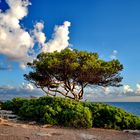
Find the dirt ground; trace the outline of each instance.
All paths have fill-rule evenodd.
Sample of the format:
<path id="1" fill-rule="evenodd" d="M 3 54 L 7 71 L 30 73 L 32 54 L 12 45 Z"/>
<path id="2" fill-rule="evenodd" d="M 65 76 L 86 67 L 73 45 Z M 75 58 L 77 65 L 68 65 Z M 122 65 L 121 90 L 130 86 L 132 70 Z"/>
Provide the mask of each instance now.
<path id="1" fill-rule="evenodd" d="M 42 126 L 37 125 L 33 124 L 21 123 L 5 121 L 1 121 L 0 126 L 0 140 L 140 140 L 140 135 L 138 135 L 120 131 L 103 129 L 94 128 L 90 129 L 78 129 L 62 128 L 48 125 Z"/>

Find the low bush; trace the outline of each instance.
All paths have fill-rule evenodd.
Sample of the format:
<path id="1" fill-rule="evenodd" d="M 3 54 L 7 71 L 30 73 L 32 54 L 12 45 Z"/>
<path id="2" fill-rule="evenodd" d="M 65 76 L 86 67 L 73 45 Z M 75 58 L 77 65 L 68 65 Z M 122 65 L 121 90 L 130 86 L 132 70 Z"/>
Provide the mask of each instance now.
<path id="1" fill-rule="evenodd" d="M 8 101 L 3 104 L 2 108 L 7 110 L 11 110 L 13 111 L 21 117 L 22 119 L 27 120 L 34 120 L 43 123 L 56 124 L 64 126 L 79 127 L 77 128 L 81 127 L 88 128 L 92 126 L 92 118 L 91 113 L 87 107 L 84 107 L 79 103 L 75 101 L 58 97 L 54 98 L 50 97 L 41 97 L 38 99 L 31 99 L 29 100 L 21 98 L 15 98 L 11 101 Z"/>
<path id="2" fill-rule="evenodd" d="M 63 110 L 61 114 L 60 115 L 59 123 L 65 125 L 63 126 L 74 127 L 78 128 L 82 127 L 87 128 L 91 128 L 92 126 L 92 115 L 89 109 L 90 108 L 84 107 L 80 104 L 79 104 L 74 107 L 76 108 L 71 109 L 71 108 Z"/>
<path id="3" fill-rule="evenodd" d="M 28 99 L 22 98 L 18 98 L 20 97 L 16 98 L 15 98 L 10 101 L 9 100 L 4 103 L 3 103 L 1 108 L 7 110 L 11 110 L 16 113 L 18 113 L 19 109 L 22 107 L 25 102 L 28 102 Z"/>
<path id="4" fill-rule="evenodd" d="M 40 122 L 42 122 L 42 119 L 45 113 L 45 109 L 44 106 L 40 105 L 35 106 L 30 104 L 30 106 L 28 103 L 24 103 L 23 105 L 18 112 L 18 115 L 25 120 L 30 120 Z"/>
<path id="5" fill-rule="evenodd" d="M 13 110 L 13 102 L 9 100 L 1 104 L 1 109 L 6 110 Z"/>
<path id="6" fill-rule="evenodd" d="M 105 104 L 99 103 L 88 103 L 84 102 L 83 105 L 87 107 L 91 110 L 92 114 L 93 123 L 92 126 L 95 127 L 110 128 L 117 129 L 121 130 L 119 129 L 140 129 L 140 117 L 136 116 L 131 113 L 129 113 L 125 111 L 122 109 Z"/>
<path id="7" fill-rule="evenodd" d="M 83 128 L 98 127 L 103 128 L 124 129 L 140 129 L 140 117 L 134 115 L 130 113 L 126 112 L 122 109 L 118 108 L 105 104 L 99 103 L 83 102 L 79 102 L 69 99 L 59 97 L 55 97 L 55 98 L 44 96 L 46 97 L 41 97 L 37 99 L 31 99 L 29 100 L 21 98 L 15 98 L 11 101 L 8 101 L 2 104 L 2 109 L 12 110 L 13 111 L 22 118 L 28 120 L 34 120 L 40 123 L 54 124 L 69 127 Z"/>

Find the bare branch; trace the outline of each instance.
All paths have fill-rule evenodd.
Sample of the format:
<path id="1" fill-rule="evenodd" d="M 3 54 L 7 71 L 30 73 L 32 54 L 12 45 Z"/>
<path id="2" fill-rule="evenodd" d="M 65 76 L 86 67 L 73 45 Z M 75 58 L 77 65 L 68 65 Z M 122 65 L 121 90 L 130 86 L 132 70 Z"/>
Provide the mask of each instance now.
<path id="1" fill-rule="evenodd" d="M 40 87 L 46 94 L 52 96 L 56 96 L 48 92 L 43 88 L 45 87 Z M 49 92 L 49 89 L 48 90 Z"/>
<path id="2" fill-rule="evenodd" d="M 73 97 L 67 95 L 67 93 L 64 93 L 58 90 L 51 90 L 51 89 L 48 91 L 60 93 L 62 95 L 69 98 L 74 99 Z"/>

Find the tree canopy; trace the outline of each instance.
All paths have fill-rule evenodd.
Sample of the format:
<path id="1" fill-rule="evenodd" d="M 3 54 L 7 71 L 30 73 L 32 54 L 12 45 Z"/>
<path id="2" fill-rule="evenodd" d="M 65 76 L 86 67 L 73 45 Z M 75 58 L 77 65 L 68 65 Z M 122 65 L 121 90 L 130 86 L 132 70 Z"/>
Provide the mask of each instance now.
<path id="1" fill-rule="evenodd" d="M 123 67 L 123 65 L 117 60 L 106 61 L 99 59 L 99 57 L 97 53 L 89 52 L 85 51 L 71 50 L 68 48 L 58 52 L 56 51 L 52 53 L 42 53 L 38 55 L 36 59 L 32 63 L 28 63 L 28 66 L 33 69 L 32 70 L 29 74 L 25 74 L 25 79 L 29 81 L 35 85 L 37 87 L 42 89 L 47 95 L 51 95 L 54 96 L 58 93 L 66 97 L 72 98 L 73 99 L 80 100 L 83 98 L 84 90 L 85 87 L 91 85 L 102 86 L 106 87 L 109 86 L 113 86 L 117 87 L 121 86 L 120 82 L 122 81 L 122 77 L 120 75 L 120 71 L 122 71 Z"/>

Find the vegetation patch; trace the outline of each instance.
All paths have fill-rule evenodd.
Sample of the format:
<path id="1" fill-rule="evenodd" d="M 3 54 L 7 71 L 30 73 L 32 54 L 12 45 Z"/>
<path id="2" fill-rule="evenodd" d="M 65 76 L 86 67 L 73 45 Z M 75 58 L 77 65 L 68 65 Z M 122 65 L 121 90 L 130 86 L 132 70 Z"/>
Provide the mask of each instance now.
<path id="1" fill-rule="evenodd" d="M 65 98 L 57 97 L 51 97 L 45 96 L 37 99 L 31 99 L 15 98 L 2 104 L 2 109 L 11 110 L 21 117 L 22 119 L 36 121 L 40 123 L 58 125 L 67 127 L 84 128 L 88 128 L 95 127 L 102 128 L 119 129 L 117 130 L 126 129 L 140 129 L 140 117 L 134 115 L 125 111 L 122 109 L 118 108 L 105 104 L 101 103 L 83 102 L 78 102 L 74 100 Z"/>

